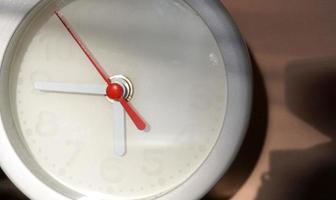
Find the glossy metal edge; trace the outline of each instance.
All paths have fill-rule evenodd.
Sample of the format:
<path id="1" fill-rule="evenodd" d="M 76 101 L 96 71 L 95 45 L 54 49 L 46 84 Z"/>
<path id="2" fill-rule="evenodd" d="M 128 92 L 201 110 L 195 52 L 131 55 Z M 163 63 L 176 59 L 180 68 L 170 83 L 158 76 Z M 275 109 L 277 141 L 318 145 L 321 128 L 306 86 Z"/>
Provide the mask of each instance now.
<path id="1" fill-rule="evenodd" d="M 227 72 L 228 84 L 228 89 L 227 112 L 221 133 L 217 143 L 207 159 L 192 177 L 180 186 L 171 192 L 158 199 L 199 199 L 212 188 L 229 167 L 238 151 L 243 139 L 248 124 L 251 102 L 252 85 L 250 63 L 246 47 L 239 33 L 227 11 L 223 7 L 219 0 L 185 0 L 192 8 L 198 12 L 207 24 L 214 35 L 218 43 L 223 56 Z M 55 200 L 67 200 L 69 199 L 51 189 L 34 176 L 21 161 L 10 144 L 4 130 L 3 124 L 0 122 L 0 163 L 4 171 L 17 186 L 28 196 L 32 199 L 42 200 L 46 199 Z M 27 14 L 39 1 L 37 0 L 2 0 L 0 4 L 0 28 L 2 31 L 0 34 L 0 62 L 1 64 L 8 44 L 18 26 Z M 223 152 L 227 152 L 228 157 L 223 157 Z"/>
<path id="2" fill-rule="evenodd" d="M 0 129 L 0 163 L 1 167 L 6 174 L 17 187 L 31 199 L 46 200 L 44 199 L 55 200 L 70 200 L 53 190 L 34 176 L 21 160 L 12 146 L 10 141 L 5 131 L 3 121 L 5 120 L 1 118 Z M 4 57 L 9 46 L 9 43 L 13 36 L 19 25 L 27 15 L 32 8 L 38 4 L 39 0 L 0 0 L 0 62 L 1 63 L 0 70 L 3 70 Z"/>
<path id="3" fill-rule="evenodd" d="M 201 17 L 211 30 L 218 44 L 223 57 L 227 75 L 228 92 L 227 109 L 225 118 L 219 139 L 206 160 L 197 171 L 186 182 L 176 189 L 160 198 L 161 200 L 176 199 L 187 200 L 195 199 L 199 199 L 207 193 L 218 181 L 227 170 L 232 163 L 238 152 L 245 135 L 249 121 L 251 109 L 252 97 L 252 72 L 250 59 L 245 42 L 243 41 L 239 31 L 233 21 L 230 15 L 219 0 L 185 0 Z M 226 152 L 224 156 L 222 152 Z"/>

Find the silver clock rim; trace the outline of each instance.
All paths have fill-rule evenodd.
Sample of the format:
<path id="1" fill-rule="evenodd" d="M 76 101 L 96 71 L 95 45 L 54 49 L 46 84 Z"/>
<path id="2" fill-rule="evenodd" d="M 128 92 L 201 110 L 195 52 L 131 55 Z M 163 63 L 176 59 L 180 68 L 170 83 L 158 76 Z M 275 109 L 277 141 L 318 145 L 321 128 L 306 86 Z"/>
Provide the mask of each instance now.
<path id="1" fill-rule="evenodd" d="M 250 62 L 247 49 L 244 42 L 241 38 L 240 34 L 230 16 L 219 0 L 183 0 L 188 4 L 198 13 L 208 26 L 212 32 L 217 42 L 225 63 L 227 74 L 227 109 L 221 132 L 217 142 L 212 151 L 207 158 L 195 173 L 181 185 L 168 193 L 158 198 L 163 200 L 170 199 L 198 199 L 211 189 L 214 185 L 227 170 L 235 157 L 239 149 L 245 134 L 249 119 L 251 107 L 252 87 L 252 75 Z M 3 170 L 19 189 L 32 199 L 42 200 L 46 199 L 55 200 L 70 200 L 69 198 L 57 192 L 49 187 L 43 182 L 32 174 L 19 157 L 10 142 L 1 119 L 0 128 L 0 165 Z M 3 59 L 9 43 L 20 23 L 34 6 L 42 0 L 3 0 L 0 4 L 0 10 L 3 10 L 0 15 L 0 27 L 3 31 L 0 35 L 0 56 L 1 70 L 3 63 Z M 222 154 L 226 151 L 226 155 Z"/>

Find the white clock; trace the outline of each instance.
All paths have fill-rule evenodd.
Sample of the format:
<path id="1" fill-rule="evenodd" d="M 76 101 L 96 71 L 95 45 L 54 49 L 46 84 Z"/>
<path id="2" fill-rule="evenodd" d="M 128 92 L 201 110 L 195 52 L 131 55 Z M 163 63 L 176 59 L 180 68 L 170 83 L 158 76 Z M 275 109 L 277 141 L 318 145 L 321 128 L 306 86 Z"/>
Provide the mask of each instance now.
<path id="1" fill-rule="evenodd" d="M 0 59 L 1 63 L 0 80 L 0 110 L 1 114 L 0 137 L 0 165 L 14 183 L 31 199 L 47 200 L 182 199 L 197 199 L 202 197 L 227 170 L 240 146 L 248 121 L 251 97 L 251 75 L 249 59 L 244 43 L 229 16 L 218 0 L 69 0 L 65 1 L 3 0 L 0 4 Z"/>

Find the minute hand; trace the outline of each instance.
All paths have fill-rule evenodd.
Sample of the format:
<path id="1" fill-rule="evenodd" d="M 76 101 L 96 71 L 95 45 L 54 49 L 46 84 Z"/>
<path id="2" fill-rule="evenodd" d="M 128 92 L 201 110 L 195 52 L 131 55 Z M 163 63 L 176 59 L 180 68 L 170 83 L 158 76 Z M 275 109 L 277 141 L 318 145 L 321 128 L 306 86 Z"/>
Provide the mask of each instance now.
<path id="1" fill-rule="evenodd" d="M 58 82 L 40 81 L 36 81 L 34 84 L 34 88 L 37 90 L 44 92 L 48 92 L 65 93 L 74 94 L 95 95 L 104 96 L 106 95 L 106 91 L 105 85 L 87 84 L 66 83 Z"/>

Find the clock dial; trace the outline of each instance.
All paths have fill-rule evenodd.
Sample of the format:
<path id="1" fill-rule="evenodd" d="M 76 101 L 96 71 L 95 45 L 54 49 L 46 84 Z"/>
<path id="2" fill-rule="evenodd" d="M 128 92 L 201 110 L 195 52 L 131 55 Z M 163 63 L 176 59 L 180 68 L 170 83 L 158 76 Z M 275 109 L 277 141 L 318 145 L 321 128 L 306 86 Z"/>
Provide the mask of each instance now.
<path id="1" fill-rule="evenodd" d="M 220 134 L 226 110 L 226 74 L 224 62 L 215 39 L 208 27 L 198 14 L 183 1 L 149 0 L 136 1 L 132 0 L 103 0 L 99 1 L 81 0 L 73 0 L 60 4 L 56 1 L 44 7 L 33 17 L 16 42 L 10 65 L 10 99 L 18 135 L 26 152 L 43 173 L 34 172 L 41 179 L 53 180 L 51 186 L 57 185 L 56 191 L 63 187 L 70 193 L 65 195 L 87 196 L 99 199 L 144 199 L 157 197 L 170 191 L 182 184 L 202 165 L 214 146 Z M 55 5 L 61 5 L 59 13 L 65 17 L 108 76 L 123 75 L 132 83 L 132 97 L 128 102 L 146 123 L 146 131 L 140 131 L 133 123 L 129 116 L 124 116 L 122 106 L 116 101 L 112 103 L 104 96 L 104 81 L 54 13 Z"/>

